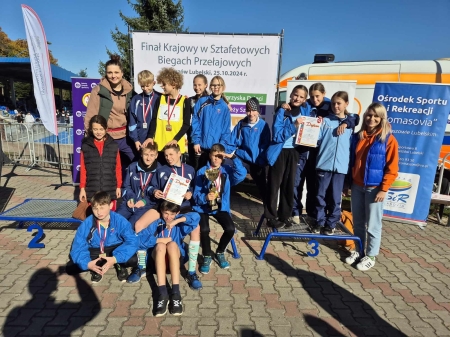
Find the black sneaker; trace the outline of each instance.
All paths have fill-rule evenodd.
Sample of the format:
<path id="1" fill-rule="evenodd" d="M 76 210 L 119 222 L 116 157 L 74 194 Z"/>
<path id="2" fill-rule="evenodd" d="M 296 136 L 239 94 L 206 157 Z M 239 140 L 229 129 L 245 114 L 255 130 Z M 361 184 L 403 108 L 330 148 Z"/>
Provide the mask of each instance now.
<path id="1" fill-rule="evenodd" d="M 102 275 L 99 274 L 95 272 L 91 272 L 91 282 L 94 283 L 99 283 L 102 279 Z"/>
<path id="2" fill-rule="evenodd" d="M 321 231 L 321 226 L 316 224 L 310 227 L 311 233 L 315 234 L 319 234 Z"/>
<path id="3" fill-rule="evenodd" d="M 288 218 L 287 220 L 283 221 L 285 225 L 284 228 L 290 228 L 297 224 L 292 217 Z"/>
<path id="4" fill-rule="evenodd" d="M 267 219 L 267 226 L 272 228 L 279 229 L 283 228 L 285 225 L 285 223 L 277 220 L 278 219 L 272 218 L 274 219 Z"/>
<path id="5" fill-rule="evenodd" d="M 330 236 L 334 235 L 335 229 L 336 228 L 332 228 L 328 226 L 325 226 L 322 231 L 324 235 L 328 235 Z"/>
<path id="6" fill-rule="evenodd" d="M 129 275 L 127 269 L 123 267 L 119 266 L 121 265 L 117 263 L 115 265 L 114 263 L 115 270 L 116 268 L 117 277 L 120 282 L 125 282 L 127 279 Z"/>
<path id="7" fill-rule="evenodd" d="M 160 295 L 158 298 L 157 306 L 155 312 L 155 317 L 158 317 L 163 316 L 167 313 L 169 301 L 169 297 Z"/>
<path id="8" fill-rule="evenodd" d="M 182 302 L 181 295 L 177 293 L 178 294 L 172 294 L 170 298 L 169 307 L 169 311 L 172 315 L 179 316 L 183 314 L 183 306 Z"/>

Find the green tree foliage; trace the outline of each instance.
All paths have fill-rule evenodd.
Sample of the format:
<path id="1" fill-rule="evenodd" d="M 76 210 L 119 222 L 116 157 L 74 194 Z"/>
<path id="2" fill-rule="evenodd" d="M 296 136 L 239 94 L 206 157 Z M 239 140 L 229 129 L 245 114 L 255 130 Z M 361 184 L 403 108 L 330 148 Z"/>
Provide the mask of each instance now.
<path id="1" fill-rule="evenodd" d="M 119 14 L 125 24 L 129 26 L 132 31 L 171 31 L 184 32 L 183 24 L 184 18 L 184 11 L 182 5 L 182 1 L 175 2 L 172 0 L 137 0 L 134 2 L 127 0 L 128 3 L 137 14 L 137 17 L 127 17 L 120 10 Z M 114 31 L 111 31 L 112 38 L 117 46 L 117 52 L 107 49 L 107 55 L 118 54 L 121 58 L 124 70 L 124 78 L 130 81 L 130 73 L 129 44 L 128 33 L 121 32 L 116 25 Z M 104 62 L 99 62 L 99 73 L 104 75 Z"/>
<path id="2" fill-rule="evenodd" d="M 81 69 L 78 74 L 78 76 L 83 77 L 88 77 L 87 70 L 87 68 L 83 69 Z"/>

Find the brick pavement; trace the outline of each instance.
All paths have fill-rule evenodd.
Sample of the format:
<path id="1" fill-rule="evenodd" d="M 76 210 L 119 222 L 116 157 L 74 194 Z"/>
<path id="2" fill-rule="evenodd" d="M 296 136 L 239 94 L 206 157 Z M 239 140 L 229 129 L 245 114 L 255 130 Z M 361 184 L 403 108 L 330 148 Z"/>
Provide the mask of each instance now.
<path id="1" fill-rule="evenodd" d="M 251 234 L 262 210 L 260 203 L 247 195 L 248 186 L 239 186 L 232 196 L 232 210 L 239 231 L 236 242 L 242 258 L 236 261 L 230 258 L 231 266 L 229 271 L 220 270 L 214 265 L 210 274 L 202 276 L 203 290 L 194 293 L 182 280 L 181 289 L 186 309 L 182 317 L 168 315 L 162 318 L 153 317 L 152 285 L 145 279 L 134 285 L 118 282 L 113 272 L 107 274 L 102 282 L 91 286 L 87 274 L 77 278 L 59 274 L 59 266 L 64 266 L 75 229 L 45 229 L 45 249 L 27 249 L 31 233 L 16 229 L 6 222 L 0 223 L 0 322 L 4 336 L 151 336 L 376 336 L 450 336 L 450 229 L 431 224 L 424 231 L 414 226 L 385 222 L 381 253 L 374 268 L 364 273 L 342 263 L 345 253 L 333 244 L 320 244 L 320 254 L 315 258 L 307 257 L 307 243 L 300 240 L 292 241 L 276 240 L 269 245 L 265 261 L 256 261 L 254 252 L 261 249 L 263 236 L 254 239 Z M 30 197 L 41 198 L 71 199 L 76 194 L 73 187 L 65 186 L 55 191 L 50 185 L 59 181 L 56 170 L 26 172 L 24 167 L 4 167 L 0 191 L 0 202 L 9 208 Z M 220 233 L 219 226 L 212 226 L 212 238 L 217 241 Z"/>

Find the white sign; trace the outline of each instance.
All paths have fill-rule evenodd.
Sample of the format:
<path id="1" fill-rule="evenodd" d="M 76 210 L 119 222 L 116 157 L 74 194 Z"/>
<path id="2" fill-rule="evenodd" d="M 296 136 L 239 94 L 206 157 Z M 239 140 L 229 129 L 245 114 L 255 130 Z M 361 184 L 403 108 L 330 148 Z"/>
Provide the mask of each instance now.
<path id="1" fill-rule="evenodd" d="M 39 17 L 33 9 L 26 5 L 22 5 L 22 9 L 29 52 L 32 73 L 34 93 L 37 107 L 39 111 L 41 120 L 47 130 L 57 136 L 58 134 L 56 115 L 56 111 L 53 86 L 51 69 L 50 65 L 48 47 L 44 29 Z"/>
<path id="2" fill-rule="evenodd" d="M 193 90 L 193 79 L 198 74 L 205 75 L 209 82 L 214 76 L 219 75 L 224 79 L 226 86 L 225 94 L 232 107 L 232 117 L 245 117 L 245 102 L 251 97 L 255 97 L 260 100 L 262 115 L 272 120 L 273 109 L 276 91 L 280 36 L 248 35 L 218 35 L 196 34 L 155 33 L 133 32 L 134 87 L 138 90 L 137 74 L 143 70 L 150 70 L 156 77 L 162 67 L 173 67 L 184 75 L 184 84 L 181 90 L 181 94 L 191 96 L 195 94 Z M 161 91 L 160 87 L 156 85 L 156 90 Z"/>
<path id="3" fill-rule="evenodd" d="M 311 147 L 317 147 L 318 138 L 322 121 L 322 118 L 310 117 L 301 117 L 303 120 L 299 127 L 297 131 L 296 140 L 295 144 L 299 145 Z"/>
<path id="4" fill-rule="evenodd" d="M 386 198 L 384 206 L 384 210 L 388 210 L 408 214 L 412 214 L 414 210 L 414 207 L 417 195 L 418 188 L 420 180 L 420 175 L 411 173 L 398 172 L 398 175 L 396 179 L 389 189 Z"/>

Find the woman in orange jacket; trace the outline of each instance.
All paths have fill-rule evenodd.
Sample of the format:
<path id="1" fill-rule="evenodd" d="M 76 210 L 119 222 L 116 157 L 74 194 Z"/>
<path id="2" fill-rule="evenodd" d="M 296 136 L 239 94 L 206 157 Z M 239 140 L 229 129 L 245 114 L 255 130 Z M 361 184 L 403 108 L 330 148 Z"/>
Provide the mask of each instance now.
<path id="1" fill-rule="evenodd" d="M 351 148 L 352 164 L 352 174 L 353 182 L 351 192 L 351 204 L 355 235 L 360 237 L 365 254 L 356 266 L 358 270 L 365 271 L 375 266 L 375 259 L 379 252 L 381 242 L 383 205 L 387 192 L 398 175 L 398 142 L 392 134 L 391 127 L 387 120 L 387 113 L 385 107 L 379 103 L 372 103 L 364 114 L 362 127 L 359 133 L 354 135 Z M 346 258 L 346 263 L 352 264 L 360 258 L 358 251 L 353 251 L 350 256 Z"/>

